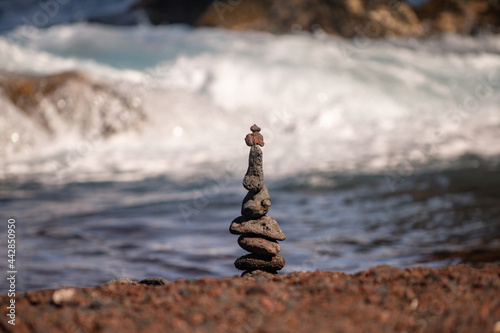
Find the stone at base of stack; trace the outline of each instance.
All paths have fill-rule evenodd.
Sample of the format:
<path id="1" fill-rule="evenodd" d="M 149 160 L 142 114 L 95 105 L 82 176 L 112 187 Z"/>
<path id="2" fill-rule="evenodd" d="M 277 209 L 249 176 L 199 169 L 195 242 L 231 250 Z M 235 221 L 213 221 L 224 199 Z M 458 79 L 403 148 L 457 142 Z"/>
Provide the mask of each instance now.
<path id="1" fill-rule="evenodd" d="M 262 274 L 275 274 L 285 266 L 285 259 L 279 254 L 281 247 L 277 241 L 284 241 L 286 237 L 275 220 L 271 217 L 266 215 L 270 208 L 271 203 L 268 191 L 263 182 L 263 161 L 262 152 L 259 146 L 264 146 L 264 142 L 258 126 L 254 125 L 251 128 L 252 133 L 247 135 L 245 142 L 251 147 L 247 172 L 243 180 L 243 186 L 249 191 L 242 203 L 241 216 L 233 220 L 229 229 L 231 233 L 241 235 L 238 240 L 239 247 L 251 253 L 237 259 L 234 264 L 237 269 L 244 270 L 242 276 L 246 275 L 251 276 Z"/>
<path id="2" fill-rule="evenodd" d="M 275 273 L 283 268 L 285 264 L 285 258 L 279 255 L 274 256 L 251 253 L 241 257 L 236 260 L 234 264 L 237 269 L 242 270 L 249 271 L 260 270 L 272 273 Z"/>

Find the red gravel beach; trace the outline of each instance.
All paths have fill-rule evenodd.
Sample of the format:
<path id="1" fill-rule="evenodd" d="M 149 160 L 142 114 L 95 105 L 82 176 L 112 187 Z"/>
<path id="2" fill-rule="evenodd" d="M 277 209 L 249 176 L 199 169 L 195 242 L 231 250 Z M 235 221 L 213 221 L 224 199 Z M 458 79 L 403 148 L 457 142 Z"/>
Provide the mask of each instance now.
<path id="1" fill-rule="evenodd" d="M 17 295 L 15 326 L 8 324 L 7 308 L 10 300 L 6 294 L 1 297 L 2 316 L 0 327 L 7 332 L 80 332 L 468 332 L 500 332 L 500 265 L 490 265 L 480 268 L 459 265 L 441 268 L 420 268 L 400 269 L 388 266 L 381 266 L 355 274 L 348 274 L 328 271 L 300 272 L 273 276 L 239 277 L 219 279 L 180 280 L 157 286 L 134 283 L 116 283 L 80 289 L 67 287 L 56 290 L 33 291 Z"/>

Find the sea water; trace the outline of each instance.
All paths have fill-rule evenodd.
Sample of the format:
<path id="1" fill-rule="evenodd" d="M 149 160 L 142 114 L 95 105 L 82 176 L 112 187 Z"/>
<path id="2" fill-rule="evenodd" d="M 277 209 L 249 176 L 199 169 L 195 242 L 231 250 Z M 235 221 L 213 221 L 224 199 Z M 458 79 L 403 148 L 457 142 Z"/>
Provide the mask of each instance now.
<path id="1" fill-rule="evenodd" d="M 237 246 L 237 237 L 228 233 L 229 223 L 240 214 L 240 204 L 246 192 L 240 184 L 247 167 L 248 149 L 243 140 L 253 123 L 262 126 L 265 180 L 273 201 L 269 215 L 276 219 L 287 236 L 280 253 L 288 260 L 283 271 L 326 269 L 353 272 L 384 263 L 404 267 L 422 264 L 438 265 L 457 261 L 429 262 L 426 258 L 436 251 L 500 247 L 499 203 L 500 103 L 500 38 L 496 36 L 462 37 L 452 35 L 426 39 L 346 40 L 321 33 L 280 35 L 178 26 L 152 26 L 116 27 L 79 22 L 42 29 L 19 27 L 0 36 L 1 71 L 42 75 L 75 70 L 130 97 L 146 116 L 136 128 L 102 138 L 92 130 L 74 132 L 80 118 L 63 121 L 54 113 L 46 119 L 56 130 L 51 136 L 1 94 L 0 199 L 3 217 L 15 216 L 18 228 L 20 288 L 26 290 L 64 285 L 89 286 L 122 276 L 138 279 L 159 275 L 168 279 L 229 276 L 238 274 L 232 262 L 245 252 Z M 87 96 L 88 103 L 102 105 L 103 96 Z M 128 115 L 126 110 L 116 110 L 117 117 Z"/>

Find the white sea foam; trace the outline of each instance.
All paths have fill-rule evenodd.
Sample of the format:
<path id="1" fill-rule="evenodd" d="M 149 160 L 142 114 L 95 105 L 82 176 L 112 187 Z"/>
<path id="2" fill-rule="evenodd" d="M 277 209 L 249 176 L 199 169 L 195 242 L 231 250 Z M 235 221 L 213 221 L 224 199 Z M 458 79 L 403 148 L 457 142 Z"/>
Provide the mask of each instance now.
<path id="1" fill-rule="evenodd" d="M 111 27 L 81 23 L 31 31 L 27 35 L 22 27 L 7 36 L 0 37 L 0 62 L 5 70 L 43 74 L 69 70 L 80 70 L 95 78 L 113 85 L 125 86 L 140 97 L 149 119 L 139 132 L 121 133 L 108 140 L 93 142 L 87 139 L 62 135 L 52 138 L 46 137 L 12 106 L 2 100 L 3 154 L 3 175 L 38 174 L 49 176 L 62 168 L 69 179 L 133 179 L 164 173 L 179 177 L 192 175 L 208 165 L 219 174 L 229 169 L 244 172 L 241 161 L 247 153 L 243 138 L 251 124 L 256 123 L 263 128 L 266 177 L 279 177 L 314 170 L 368 172 L 379 172 L 406 164 L 418 166 L 431 159 L 446 161 L 466 153 L 493 156 L 500 154 L 500 38 L 495 36 L 477 38 L 450 36 L 426 40 L 345 40 L 321 34 L 276 36 L 251 32 L 239 33 L 216 29 L 190 29 L 180 26 L 156 27 Z M 85 152 L 78 148 L 87 145 Z M 13 143 L 14 132 L 18 139 Z"/>

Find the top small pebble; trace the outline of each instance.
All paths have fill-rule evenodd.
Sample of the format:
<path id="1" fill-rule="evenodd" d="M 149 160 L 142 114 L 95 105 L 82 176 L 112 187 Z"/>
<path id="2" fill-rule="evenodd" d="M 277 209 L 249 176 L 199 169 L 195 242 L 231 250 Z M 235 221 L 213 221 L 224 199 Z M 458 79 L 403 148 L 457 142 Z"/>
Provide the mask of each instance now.
<path id="1" fill-rule="evenodd" d="M 252 147 L 250 146 L 258 145 L 262 147 L 264 146 L 264 140 L 263 136 L 259 133 L 261 129 L 260 127 L 255 124 L 249 129 L 253 132 L 248 134 L 245 138 L 245 142 L 248 146 Z"/>
<path id="2" fill-rule="evenodd" d="M 251 126 L 250 129 L 252 132 L 260 132 L 261 130 L 261 128 L 255 124 Z"/>

